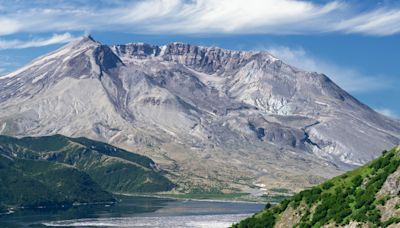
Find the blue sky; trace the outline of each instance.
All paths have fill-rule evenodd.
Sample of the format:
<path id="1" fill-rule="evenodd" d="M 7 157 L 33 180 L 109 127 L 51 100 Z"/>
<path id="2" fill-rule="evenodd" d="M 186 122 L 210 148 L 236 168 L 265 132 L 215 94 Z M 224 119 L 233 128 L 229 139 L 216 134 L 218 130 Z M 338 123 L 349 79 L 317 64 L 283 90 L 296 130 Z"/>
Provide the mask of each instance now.
<path id="1" fill-rule="evenodd" d="M 116 0 L 98 0 L 94 1 L 80 0 L 14 0 L 0 0 L 0 75 L 4 75 L 27 63 L 36 57 L 53 50 L 85 34 L 90 34 L 98 41 L 107 44 L 134 42 L 145 42 L 155 44 L 163 44 L 174 41 L 188 42 L 193 44 L 219 46 L 224 48 L 240 50 L 264 50 L 293 65 L 306 70 L 324 73 L 350 93 L 371 107 L 385 114 L 396 118 L 400 118 L 400 91 L 398 87 L 400 80 L 400 1 L 354 0 L 341 1 L 313 0 L 138 0 L 134 1 Z"/>

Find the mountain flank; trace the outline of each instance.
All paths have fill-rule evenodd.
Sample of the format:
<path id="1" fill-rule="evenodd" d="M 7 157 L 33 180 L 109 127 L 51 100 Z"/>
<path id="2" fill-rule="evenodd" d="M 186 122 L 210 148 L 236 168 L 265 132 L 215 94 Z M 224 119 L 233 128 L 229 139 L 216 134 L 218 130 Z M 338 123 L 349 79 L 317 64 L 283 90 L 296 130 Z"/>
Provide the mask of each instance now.
<path id="1" fill-rule="evenodd" d="M 324 74 L 304 71 L 289 65 L 268 53 L 228 50 L 216 47 L 206 47 L 176 42 L 160 46 L 140 43 L 133 43 L 118 45 L 104 45 L 89 37 L 82 37 L 55 51 L 40 57 L 18 70 L 0 78 L 0 134 L 19 137 L 61 134 L 70 137 L 84 137 L 103 142 L 148 156 L 169 173 L 181 193 L 201 188 L 206 192 L 235 192 L 240 191 L 264 194 L 275 188 L 284 188 L 295 192 L 359 166 L 377 157 L 381 148 L 390 148 L 400 143 L 400 123 L 376 112 L 360 102 L 338 86 Z M 121 190 L 132 187 L 120 186 Z"/>
<path id="2" fill-rule="evenodd" d="M 314 187 L 301 192 L 275 206 L 267 205 L 265 210 L 250 217 L 233 226 L 238 228 L 251 227 L 321 227 L 400 227 L 400 146 L 388 151 L 384 151 L 382 156 L 361 167 L 334 178 Z"/>
<path id="3" fill-rule="evenodd" d="M 52 136 L 15 138 L 7 136 L 0 136 L 0 204 L 3 208 L 8 207 L 35 207 L 69 205 L 76 203 L 114 202 L 113 193 L 163 192 L 171 190 L 174 186 L 152 160 L 147 157 L 135 154 L 109 145 L 84 138 L 70 138 L 60 135 Z"/>

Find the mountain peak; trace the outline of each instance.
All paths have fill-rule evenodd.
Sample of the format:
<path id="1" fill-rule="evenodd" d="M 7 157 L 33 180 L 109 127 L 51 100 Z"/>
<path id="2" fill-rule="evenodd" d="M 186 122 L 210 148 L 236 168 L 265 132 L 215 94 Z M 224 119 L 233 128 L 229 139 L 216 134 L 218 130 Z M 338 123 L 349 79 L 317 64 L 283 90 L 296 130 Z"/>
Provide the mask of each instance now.
<path id="1" fill-rule="evenodd" d="M 90 34 L 88 35 L 83 36 L 83 39 L 87 39 L 92 41 L 97 42 Z"/>
<path id="2" fill-rule="evenodd" d="M 98 46 L 102 44 L 101 43 L 95 40 L 92 36 L 88 35 L 87 36 L 83 36 L 71 42 L 65 46 L 65 47 L 77 49 L 77 48 L 84 47 Z"/>
<path id="3" fill-rule="evenodd" d="M 193 68 L 199 71 L 207 73 L 216 73 L 220 74 L 226 71 L 234 71 L 250 62 L 254 60 L 271 63 L 277 62 L 278 59 L 267 52 L 263 51 L 251 51 L 231 50 L 213 46 L 209 47 L 180 42 L 172 42 L 162 46 L 143 43 L 131 43 L 111 46 L 111 48 L 117 56 L 130 62 L 133 59 L 141 59 L 156 58 L 164 60 L 164 61 L 177 62 Z"/>
<path id="4" fill-rule="evenodd" d="M 81 36 L 80 38 L 76 39 L 81 42 L 97 43 L 101 44 L 90 35 L 83 35 L 85 36 Z"/>
<path id="5" fill-rule="evenodd" d="M 27 65 L 1 78 L 4 79 L 9 79 L 15 76 L 23 78 L 33 84 L 35 84 L 40 81 L 48 83 L 50 79 L 58 81 L 64 77 L 74 75 L 78 77 L 98 77 L 104 72 L 114 67 L 121 62 L 118 58 L 107 45 L 103 45 L 88 34 L 87 36 L 83 36 L 48 54 L 37 58 L 32 61 Z M 40 74 L 35 77 L 29 72 L 33 69 L 36 73 Z"/>

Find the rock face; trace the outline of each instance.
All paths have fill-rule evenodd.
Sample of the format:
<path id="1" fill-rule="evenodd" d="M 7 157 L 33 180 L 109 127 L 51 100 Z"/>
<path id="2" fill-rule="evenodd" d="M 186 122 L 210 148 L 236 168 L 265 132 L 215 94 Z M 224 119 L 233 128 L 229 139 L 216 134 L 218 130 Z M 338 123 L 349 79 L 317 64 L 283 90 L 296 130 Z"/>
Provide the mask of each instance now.
<path id="1" fill-rule="evenodd" d="M 377 156 L 376 152 L 399 143 L 400 133 L 400 123 L 377 113 L 361 103 L 340 88 L 325 75 L 302 71 L 286 64 L 266 52 L 244 52 L 174 43 L 163 46 L 155 46 L 141 43 L 110 46 L 102 45 L 88 36 L 33 61 L 26 66 L 8 75 L 0 77 L 0 134 L 16 136 L 62 134 L 69 136 L 83 136 L 131 149 L 149 156 L 166 169 L 175 174 L 173 178 L 184 188 L 200 184 L 220 189 L 241 188 L 262 182 L 268 186 L 299 188 L 315 183 L 368 161 Z"/>

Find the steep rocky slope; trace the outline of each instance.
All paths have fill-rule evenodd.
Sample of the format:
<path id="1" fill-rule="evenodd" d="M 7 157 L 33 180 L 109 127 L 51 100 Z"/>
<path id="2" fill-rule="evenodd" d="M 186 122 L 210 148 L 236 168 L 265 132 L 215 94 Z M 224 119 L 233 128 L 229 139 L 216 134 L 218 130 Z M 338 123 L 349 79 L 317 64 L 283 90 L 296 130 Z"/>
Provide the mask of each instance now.
<path id="1" fill-rule="evenodd" d="M 110 46 L 100 44 L 89 37 L 84 37 L 34 61 L 17 71 L 0 78 L 0 134 L 16 136 L 60 134 L 77 137 L 82 136 L 106 142 L 139 152 L 150 157 L 170 172 L 182 191 L 199 186 L 227 191 L 245 190 L 258 184 L 270 186 L 297 189 L 314 184 L 368 161 L 377 156 L 376 152 L 399 143 L 400 133 L 400 124 L 375 112 L 355 99 L 322 74 L 302 71 L 286 64 L 265 52 L 250 52 L 232 51 L 219 48 L 194 46 L 180 43 L 157 46 L 140 43 Z"/>
<path id="2" fill-rule="evenodd" d="M 400 146 L 389 151 L 384 151 L 382 156 L 366 165 L 325 182 L 315 187 L 301 192 L 273 207 L 268 206 L 265 210 L 233 226 L 242 228 L 247 227 L 251 228 L 260 227 L 374 227 L 400 227 Z"/>
<path id="3" fill-rule="evenodd" d="M 69 204 L 76 202 L 101 202 L 113 200 L 111 193 L 157 192 L 170 190 L 175 186 L 162 174 L 164 174 L 151 159 L 109 145 L 84 138 L 70 138 L 60 135 L 52 136 L 16 138 L 6 136 L 0 136 L 0 175 L 1 179 L 0 194 L 0 205 L 11 206 L 39 206 Z"/>

